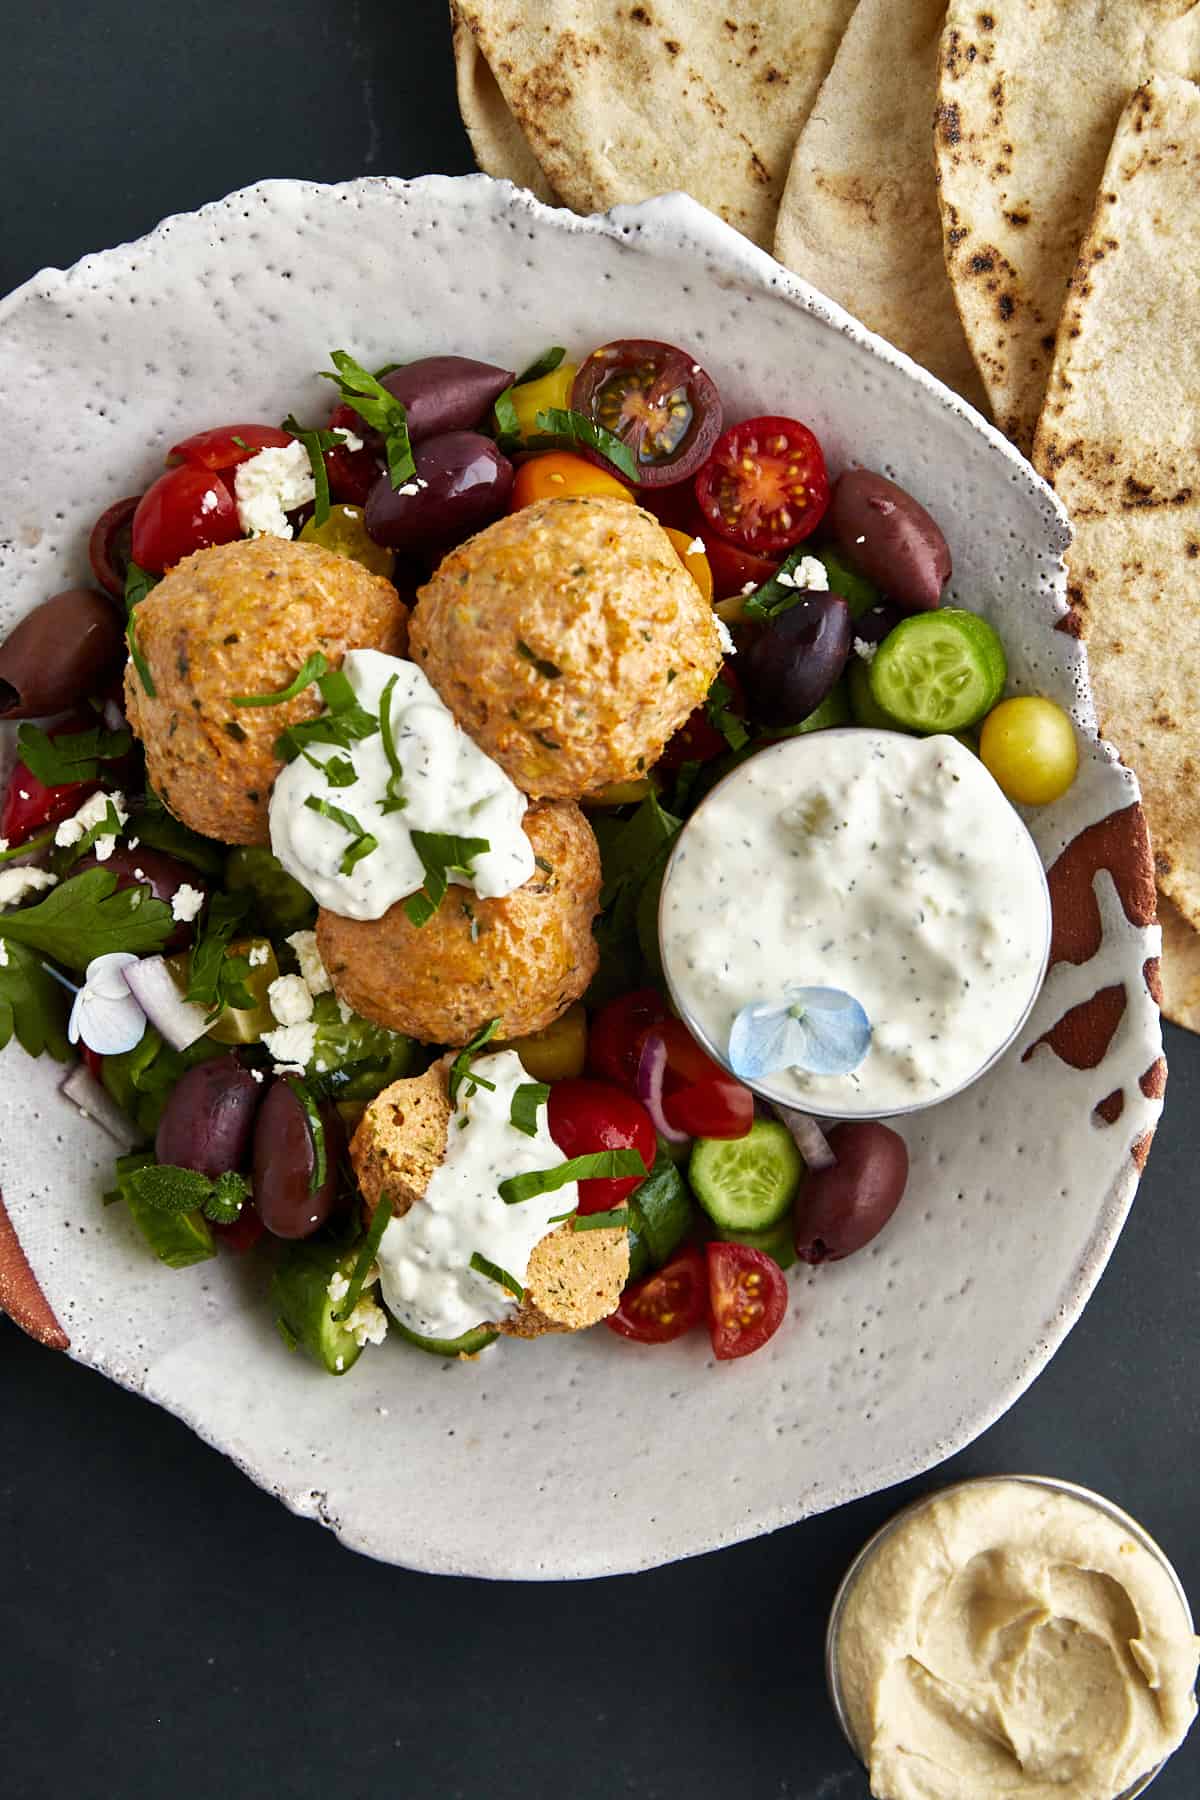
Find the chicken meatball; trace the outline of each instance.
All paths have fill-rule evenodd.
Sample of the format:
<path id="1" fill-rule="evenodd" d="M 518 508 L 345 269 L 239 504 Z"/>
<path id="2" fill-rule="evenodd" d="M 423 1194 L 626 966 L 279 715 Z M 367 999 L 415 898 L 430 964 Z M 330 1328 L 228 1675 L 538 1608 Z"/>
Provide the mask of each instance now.
<path id="1" fill-rule="evenodd" d="M 530 807 L 522 822 L 537 859 L 532 879 L 504 898 L 480 899 L 467 887 L 452 885 L 435 916 L 421 929 L 411 924 L 401 901 L 375 921 L 358 921 L 321 909 L 317 923 L 318 946 L 336 994 L 360 1015 L 425 1042 L 462 1046 L 488 1021 L 497 1017 L 499 1038 L 521 1037 L 546 1027 L 586 990 L 599 961 L 591 924 L 598 910 L 601 876 L 598 846 L 586 818 L 575 804 L 555 803 Z"/>
<path id="2" fill-rule="evenodd" d="M 575 798 L 644 773 L 658 758 L 667 740 L 704 698 L 722 663 L 722 650 L 713 613 L 656 519 L 624 501 L 606 498 L 561 498 L 538 502 L 494 523 L 448 555 L 418 597 L 412 620 L 411 653 L 462 726 L 526 794 L 536 797 Z"/>
<path id="3" fill-rule="evenodd" d="M 354 561 L 311 544 L 265 536 L 197 551 L 174 567 L 135 610 L 136 646 L 151 679 L 148 687 L 132 661 L 125 672 L 128 721 L 146 748 L 148 779 L 172 812 L 195 831 L 231 844 L 268 844 L 268 797 L 280 764 L 273 747 L 284 727 L 315 716 L 324 704 L 315 685 L 288 703 L 262 707 L 234 707 L 233 697 L 269 693 L 287 687 L 309 657 L 319 650 L 335 668 L 350 647 L 372 647 L 401 656 L 405 651 L 407 611 L 391 584 Z"/>

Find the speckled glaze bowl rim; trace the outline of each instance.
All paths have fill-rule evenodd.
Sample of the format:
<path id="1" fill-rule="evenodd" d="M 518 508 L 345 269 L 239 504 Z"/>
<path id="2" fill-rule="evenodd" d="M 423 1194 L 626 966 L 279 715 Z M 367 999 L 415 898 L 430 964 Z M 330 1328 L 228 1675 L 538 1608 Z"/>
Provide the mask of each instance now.
<path id="1" fill-rule="evenodd" d="M 960 1095 L 984 1077 L 1010 1049 L 1026 1025 L 1040 995 L 1048 971 L 1053 931 L 1052 905 L 1045 867 L 1034 839 L 1017 809 L 1005 798 L 1031 856 L 1031 872 L 1038 872 L 1033 890 L 1041 895 L 1043 927 L 1042 946 L 1027 1001 L 1011 1030 L 976 1069 L 954 1087 L 904 1107 L 839 1109 L 822 1097 L 820 1103 L 806 1108 L 803 1097 L 745 1078 L 732 1069 L 726 1052 L 713 1040 L 687 1004 L 672 978 L 665 947 L 663 923 L 665 900 L 676 858 L 692 823 L 723 788 L 743 774 L 748 762 L 743 762 L 723 776 L 703 798 L 685 822 L 674 843 L 664 869 L 657 914 L 657 938 L 663 974 L 672 1003 L 689 1030 L 715 1060 L 765 1102 L 797 1111 L 809 1111 L 819 1118 L 844 1122 L 904 1117 L 926 1112 Z M 754 762 L 782 753 L 808 755 L 831 738 L 848 736 L 860 739 L 866 734 L 914 742 L 913 734 L 873 726 L 842 725 L 784 739 L 755 752 Z"/>
<path id="2" fill-rule="evenodd" d="M 885 1542 L 904 1524 L 939 1500 L 966 1489 L 1015 1483 L 1062 1493 L 1078 1499 L 1115 1522 L 1153 1556 L 1168 1577 L 1178 1597 L 1189 1630 L 1194 1630 L 1194 1621 L 1186 1591 L 1176 1569 L 1164 1550 L 1141 1524 L 1117 1504 L 1096 1491 L 1062 1478 L 1032 1474 L 994 1474 L 967 1478 L 936 1489 L 912 1501 L 880 1526 L 855 1555 L 839 1584 L 831 1606 L 825 1640 L 825 1668 L 827 1691 L 842 1733 L 855 1756 L 867 1766 L 860 1747 L 854 1736 L 841 1690 L 837 1640 L 850 1594 L 860 1574 Z M 1134 1800 L 1148 1789 L 1168 1763 L 1168 1756 L 1112 1800 Z"/>

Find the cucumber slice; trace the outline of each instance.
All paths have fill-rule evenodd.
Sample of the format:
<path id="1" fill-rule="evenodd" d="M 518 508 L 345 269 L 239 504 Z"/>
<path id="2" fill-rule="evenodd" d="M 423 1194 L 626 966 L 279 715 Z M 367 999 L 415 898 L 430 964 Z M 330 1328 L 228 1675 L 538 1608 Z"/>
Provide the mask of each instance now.
<path id="1" fill-rule="evenodd" d="M 297 1242 L 286 1246 L 276 1267 L 271 1284 L 271 1298 L 279 1321 L 314 1360 L 332 1376 L 347 1373 L 362 1353 L 353 1335 L 332 1318 L 340 1303 L 331 1299 L 327 1291 L 331 1278 L 338 1271 L 349 1281 L 357 1259 L 358 1245 L 347 1252 L 342 1246 Z"/>
<path id="2" fill-rule="evenodd" d="M 980 720 L 1001 698 L 1008 673 L 1004 646 L 993 628 L 979 615 L 960 609 L 945 608 L 904 618 L 885 638 L 870 665 L 870 692 L 875 702 L 902 726 L 927 734 L 959 732 Z"/>
<path id="3" fill-rule="evenodd" d="M 832 549 L 823 549 L 812 552 L 827 571 L 830 591 L 844 599 L 848 605 L 852 618 L 858 618 L 881 600 L 881 591 L 870 581 L 857 573 Z"/>
<path id="4" fill-rule="evenodd" d="M 771 1256 L 785 1272 L 798 1261 L 795 1246 L 795 1230 L 791 1209 L 773 1226 L 761 1231 L 718 1231 L 714 1234 L 720 1241 L 731 1242 L 758 1249 Z"/>
<path id="5" fill-rule="evenodd" d="M 423 1351 L 444 1358 L 473 1357 L 493 1343 L 499 1334 L 489 1327 L 481 1326 L 467 1332 L 455 1339 L 449 1340 L 423 1336 L 414 1332 L 393 1318 L 391 1322 L 393 1331 L 406 1342 Z"/>
<path id="6" fill-rule="evenodd" d="M 804 1164 L 788 1130 L 778 1121 L 756 1118 L 748 1134 L 738 1139 L 696 1139 L 689 1162 L 689 1176 L 694 1192 L 705 1212 L 722 1231 L 762 1231 L 776 1224 L 788 1212 L 803 1177 Z"/>
<path id="7" fill-rule="evenodd" d="M 847 667 L 846 682 L 853 722 L 861 726 L 898 731 L 904 728 L 874 700 L 870 683 L 870 664 L 856 654 L 852 654 Z"/>

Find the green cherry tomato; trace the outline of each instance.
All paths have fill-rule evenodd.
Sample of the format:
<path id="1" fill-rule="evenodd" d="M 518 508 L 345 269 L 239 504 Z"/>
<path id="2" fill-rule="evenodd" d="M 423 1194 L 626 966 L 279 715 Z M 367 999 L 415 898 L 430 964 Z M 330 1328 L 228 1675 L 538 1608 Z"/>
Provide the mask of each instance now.
<path id="1" fill-rule="evenodd" d="M 983 721 L 979 753 L 984 764 L 1010 801 L 1028 805 L 1045 805 L 1061 797 L 1072 785 L 1078 768 L 1078 749 L 1074 728 L 1068 714 L 1052 701 L 1034 695 L 1007 699 L 995 707 Z"/>
<path id="2" fill-rule="evenodd" d="M 321 524 L 317 524 L 315 517 L 307 520 L 300 533 L 300 541 L 317 544 L 329 551 L 357 561 L 373 573 L 390 579 L 395 565 L 395 551 L 375 542 L 367 533 L 363 508 L 348 504 L 335 504 L 330 507 L 329 517 Z"/>

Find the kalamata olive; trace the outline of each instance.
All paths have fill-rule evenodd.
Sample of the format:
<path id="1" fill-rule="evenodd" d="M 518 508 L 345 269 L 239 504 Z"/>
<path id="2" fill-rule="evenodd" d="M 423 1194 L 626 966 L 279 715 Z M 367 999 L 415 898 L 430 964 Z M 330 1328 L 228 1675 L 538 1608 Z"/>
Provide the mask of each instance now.
<path id="1" fill-rule="evenodd" d="M 120 500 L 108 508 L 96 522 L 89 537 L 89 559 L 94 576 L 102 588 L 115 599 L 123 600 L 127 571 L 131 556 L 131 533 L 132 521 L 141 495 Z"/>
<path id="2" fill-rule="evenodd" d="M 91 588 L 68 589 L 45 601 L 20 620 L 0 647 L 0 719 L 30 719 L 42 717 L 74 706 L 105 687 L 126 653 L 122 624 L 111 602 Z"/>
<path id="3" fill-rule="evenodd" d="M 185 1073 L 169 1096 L 156 1135 L 155 1150 L 159 1163 L 195 1170 L 212 1178 L 244 1167 L 264 1088 L 232 1053 L 199 1064 Z"/>
<path id="4" fill-rule="evenodd" d="M 368 498 L 365 516 L 368 533 L 379 543 L 403 550 L 450 545 L 469 536 L 506 511 L 513 486 L 513 466 L 492 441 L 476 433 L 461 431 L 441 435 L 415 447 L 416 478 L 395 491 L 386 472 L 378 479 Z"/>
<path id="5" fill-rule="evenodd" d="M 100 863 L 92 852 L 85 854 L 72 867 L 72 874 L 94 867 L 102 867 L 116 876 L 118 890 L 148 885 L 157 899 L 170 903 L 177 891 L 184 885 L 206 896 L 207 884 L 198 870 L 163 852 L 140 846 L 134 848 L 119 843 L 106 860 Z M 194 920 L 181 920 L 163 948 L 168 952 L 180 950 L 191 943 L 197 929 Z"/>
<path id="6" fill-rule="evenodd" d="M 828 695 L 843 671 L 852 642 L 853 628 L 849 609 L 844 599 L 829 593 L 808 593 L 760 634 L 738 657 L 738 672 L 746 695 L 749 714 L 757 722 L 770 728 L 801 724 Z"/>
<path id="7" fill-rule="evenodd" d="M 895 627 L 905 615 L 899 608 L 883 601 L 869 608 L 853 621 L 852 639 L 878 645 Z"/>
<path id="8" fill-rule="evenodd" d="M 397 369 L 383 378 L 383 386 L 405 405 L 409 435 L 413 445 L 447 433 L 465 431 L 480 424 L 501 392 L 515 381 L 514 372 L 454 354 L 426 357 Z"/>
<path id="9" fill-rule="evenodd" d="M 259 1112 L 254 1134 L 253 1161 L 254 1204 L 268 1231 L 282 1238 L 303 1238 L 317 1230 L 333 1210 L 337 1189 L 337 1166 L 343 1140 L 341 1120 L 333 1103 L 326 1102 L 317 1107 L 324 1130 L 326 1167 L 325 1179 L 314 1191 L 315 1147 L 307 1108 L 292 1085 L 284 1078 L 272 1084 Z"/>
<path id="10" fill-rule="evenodd" d="M 882 475 L 864 468 L 845 471 L 835 482 L 825 523 L 845 560 L 885 592 L 887 596 L 909 611 L 936 609 L 952 569 L 950 550 L 940 528 L 921 504 L 906 491 Z"/>
<path id="11" fill-rule="evenodd" d="M 882 1230 L 900 1203 L 908 1178 L 908 1150 L 903 1138 L 890 1127 L 875 1121 L 852 1121 L 831 1128 L 827 1141 L 837 1160 L 832 1166 L 809 1174 L 796 1203 L 795 1241 L 798 1257 L 811 1264 L 839 1260 L 862 1248 Z"/>

